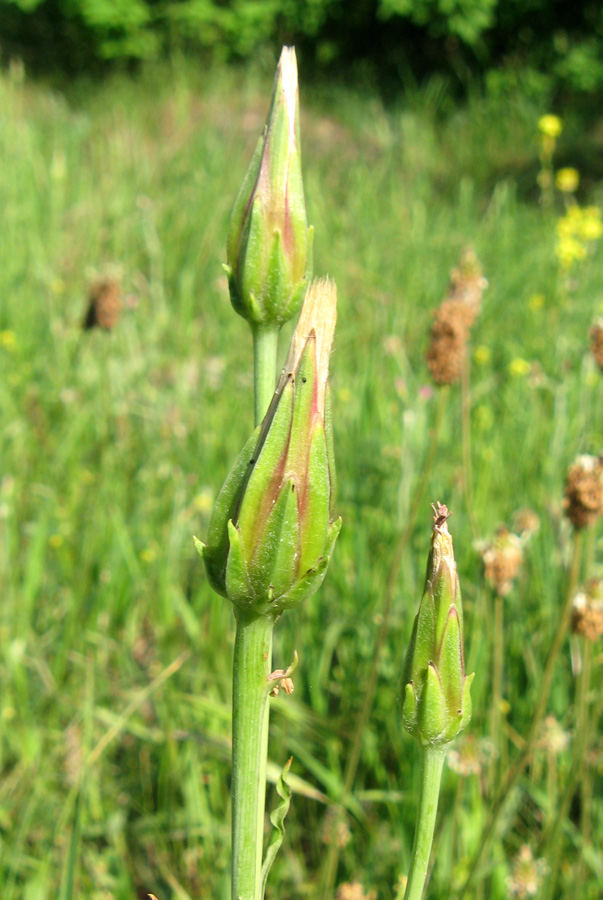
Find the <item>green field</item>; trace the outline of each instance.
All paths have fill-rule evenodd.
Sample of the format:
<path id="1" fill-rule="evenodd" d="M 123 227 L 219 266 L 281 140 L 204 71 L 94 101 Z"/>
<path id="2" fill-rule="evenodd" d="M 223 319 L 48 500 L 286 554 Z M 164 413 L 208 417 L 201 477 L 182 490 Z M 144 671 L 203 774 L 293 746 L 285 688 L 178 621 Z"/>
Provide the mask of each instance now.
<path id="1" fill-rule="evenodd" d="M 216 492 L 253 425 L 252 347 L 247 325 L 231 309 L 222 264 L 230 209 L 268 109 L 269 81 L 243 72 L 169 69 L 95 86 L 78 82 L 66 96 L 29 82 L 16 67 L 0 77 L 0 877 L 2 900 L 132 900 L 153 892 L 161 900 L 230 900 L 229 764 L 233 611 L 211 592 L 191 537 L 204 537 Z M 272 701 L 269 759 L 272 782 L 291 755 L 294 795 L 285 841 L 272 871 L 267 898 L 334 900 L 321 895 L 321 869 L 334 840 L 342 844 L 336 884 L 358 881 L 380 900 L 397 899 L 397 882 L 408 870 L 414 823 L 418 752 L 400 722 L 398 702 L 401 663 L 422 589 L 433 499 L 448 504 L 464 599 L 468 668 L 475 671 L 473 721 L 456 749 L 477 753 L 482 773 L 465 777 L 446 767 L 428 898 L 453 900 L 465 880 L 491 803 L 493 770 L 507 771 L 529 728 L 541 673 L 565 598 L 573 538 L 562 508 L 565 474 L 575 455 L 603 450 L 603 376 L 589 354 L 588 327 L 603 310 L 603 245 L 593 239 L 585 258 L 561 275 L 555 251 L 562 196 L 548 210 L 539 204 L 538 119 L 545 112 L 517 93 L 494 98 L 476 94 L 455 107 L 444 83 L 436 81 L 386 107 L 376 96 L 301 83 L 302 141 L 309 222 L 315 226 L 315 274 L 333 275 L 339 290 L 339 316 L 331 367 L 342 532 L 323 589 L 276 626 L 275 666 L 285 666 L 299 652 L 294 695 Z M 587 752 L 571 740 L 558 754 L 540 745 L 515 790 L 466 900 L 500 900 L 512 896 L 593 900 L 603 893 L 601 641 L 593 646 L 591 690 L 583 696 L 582 714 L 589 713 Z M 489 283 L 471 339 L 470 440 L 463 444 L 461 387 L 433 388 L 425 361 L 432 311 L 445 297 L 450 271 L 467 245 L 474 247 Z M 541 526 L 526 548 L 522 571 L 505 599 L 502 736 L 490 747 L 494 600 L 477 546 L 524 506 L 537 511 Z M 373 661 L 390 570 L 420 488 L 424 492 L 402 555 L 372 713 L 364 729 L 355 786 L 340 810 L 346 767 Z M 557 147 L 559 164 L 581 169 L 580 205 L 603 205 L 603 183 L 588 165 L 603 143 L 601 123 L 583 134 L 569 116 Z M 89 284 L 100 275 L 119 278 L 125 299 L 121 320 L 111 332 L 81 330 Z M 580 717 L 568 639 L 564 641 L 546 710 L 572 738 Z M 540 894 L 511 894 L 512 862 L 525 844 L 542 860 Z M 603 574 L 601 525 L 584 540 L 581 577 Z M 585 654 L 584 644 L 572 637 L 574 658 Z M 434 465 L 425 467 L 435 439 Z"/>

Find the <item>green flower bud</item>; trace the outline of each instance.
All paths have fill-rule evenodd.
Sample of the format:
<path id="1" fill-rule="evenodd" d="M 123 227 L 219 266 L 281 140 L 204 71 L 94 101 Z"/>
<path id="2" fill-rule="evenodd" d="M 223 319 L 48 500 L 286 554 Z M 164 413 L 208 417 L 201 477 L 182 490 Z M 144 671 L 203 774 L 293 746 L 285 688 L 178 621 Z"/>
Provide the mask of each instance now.
<path id="1" fill-rule="evenodd" d="M 474 676 L 465 674 L 462 601 L 452 542 L 447 526 L 448 509 L 438 503 L 434 510 L 434 523 L 424 591 L 404 663 L 402 685 L 402 710 L 404 726 L 423 745 L 442 745 L 448 743 L 464 728 L 471 718 L 470 686 Z"/>
<path id="2" fill-rule="evenodd" d="M 296 58 L 294 48 L 283 47 L 276 75 L 271 106 L 264 132 L 258 144 L 233 209 L 227 241 L 227 270 L 232 304 L 237 312 L 255 326 L 280 327 L 297 313 L 302 303 L 312 268 L 312 229 L 308 228 L 302 179 L 299 130 L 299 106 Z"/>
<path id="3" fill-rule="evenodd" d="M 308 292 L 279 383 L 265 418 L 246 444 L 219 494 L 210 523 L 207 545 L 197 544 L 205 561 L 209 580 L 216 591 L 231 600 L 236 607 L 262 614 L 278 613 L 297 604 L 317 589 L 322 583 L 341 524 L 341 519 L 334 520 L 335 480 L 328 371 L 328 364 L 336 317 L 336 290 L 333 282 L 325 279 L 313 282 Z"/>

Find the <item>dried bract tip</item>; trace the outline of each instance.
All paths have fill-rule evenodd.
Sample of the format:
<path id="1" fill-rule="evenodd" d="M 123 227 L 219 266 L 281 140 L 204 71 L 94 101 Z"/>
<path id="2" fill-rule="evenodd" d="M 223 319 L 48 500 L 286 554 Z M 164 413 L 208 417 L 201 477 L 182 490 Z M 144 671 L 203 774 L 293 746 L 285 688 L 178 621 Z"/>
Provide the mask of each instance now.
<path id="1" fill-rule="evenodd" d="M 492 540 L 479 546 L 485 568 L 485 577 L 494 588 L 499 596 L 506 596 L 511 590 L 515 579 L 519 573 L 523 559 L 523 555 L 521 539 L 517 535 L 510 532 L 504 526 L 500 526 Z"/>
<path id="2" fill-rule="evenodd" d="M 600 319 L 593 323 L 589 333 L 590 341 L 590 350 L 595 361 L 603 373 L 603 319 Z"/>
<path id="3" fill-rule="evenodd" d="M 563 505 L 567 518 L 576 529 L 581 529 L 593 525 L 603 513 L 603 456 L 580 455 L 570 467 L 567 475 Z"/>
<path id="4" fill-rule="evenodd" d="M 111 330 L 117 325 L 122 308 L 121 288 L 118 280 L 114 278 L 104 277 L 93 282 L 89 289 L 87 310 L 82 325 L 83 330 L 87 330 L 97 327 L 107 330 Z"/>
<path id="5" fill-rule="evenodd" d="M 448 530 L 446 523 L 451 514 L 448 510 L 446 506 L 437 501 L 436 504 L 431 504 L 434 515 L 434 529 L 443 529 Z"/>
<path id="6" fill-rule="evenodd" d="M 596 642 L 603 634 L 603 584 L 597 579 L 591 579 L 584 585 L 584 589 L 576 594 L 573 603 L 571 626 L 573 633 L 577 634 L 592 642 Z"/>

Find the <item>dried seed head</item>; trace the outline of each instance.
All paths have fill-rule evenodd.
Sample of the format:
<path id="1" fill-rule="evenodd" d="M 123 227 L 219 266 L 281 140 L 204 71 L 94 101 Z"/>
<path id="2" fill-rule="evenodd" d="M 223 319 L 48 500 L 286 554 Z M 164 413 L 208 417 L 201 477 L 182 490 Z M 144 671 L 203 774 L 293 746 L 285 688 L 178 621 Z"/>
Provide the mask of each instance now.
<path id="1" fill-rule="evenodd" d="M 563 505 L 567 518 L 577 530 L 594 524 L 603 513 L 603 456 L 580 455 L 570 467 L 567 475 Z"/>
<path id="2" fill-rule="evenodd" d="M 462 735 L 455 746 L 448 751 L 447 760 L 448 765 L 454 772 L 462 777 L 468 777 L 472 775 L 480 775 L 486 762 L 491 753 L 488 753 L 483 741 L 478 741 L 474 735 Z"/>
<path id="3" fill-rule="evenodd" d="M 446 298 L 433 314 L 434 320 L 431 330 L 430 344 L 427 353 L 427 363 L 434 381 L 439 385 L 452 384 L 459 381 L 467 352 L 467 344 L 470 329 L 480 310 L 483 291 L 488 282 L 482 275 L 481 268 L 473 249 L 464 250 L 458 267 L 451 272 L 450 282 Z"/>
<path id="4" fill-rule="evenodd" d="M 118 322 L 122 307 L 121 287 L 117 279 L 105 277 L 97 280 L 91 284 L 88 296 L 88 305 L 82 326 L 86 330 L 97 327 L 107 330 L 112 330 Z"/>
<path id="5" fill-rule="evenodd" d="M 523 845 L 513 860 L 511 867 L 512 872 L 507 881 L 509 896 L 518 900 L 526 900 L 537 895 L 544 875 L 548 872 L 548 867 L 543 859 L 534 859 L 531 848 L 527 845 Z"/>
<path id="6" fill-rule="evenodd" d="M 570 737 L 554 716 L 548 715 L 542 723 L 538 746 L 552 755 L 556 756 L 563 752 L 569 747 Z"/>
<path id="7" fill-rule="evenodd" d="M 540 530 L 540 519 L 536 512 L 529 508 L 523 508 L 516 511 L 513 518 L 513 524 L 514 532 L 518 535 L 524 543 L 533 536 Z"/>
<path id="8" fill-rule="evenodd" d="M 352 883 L 343 883 L 338 888 L 335 900 L 374 900 L 375 896 L 373 892 L 366 894 L 360 882 L 354 882 Z"/>
<path id="9" fill-rule="evenodd" d="M 598 579 L 590 579 L 585 585 L 583 590 L 576 594 L 573 603 L 571 626 L 573 632 L 593 642 L 597 641 L 603 634 L 603 585 Z"/>
<path id="10" fill-rule="evenodd" d="M 466 308 L 468 327 L 472 325 L 480 311 L 483 292 L 488 285 L 487 279 L 483 277 L 481 266 L 473 248 L 467 247 L 462 253 L 458 268 L 452 269 L 448 297 L 462 301 Z"/>
<path id="11" fill-rule="evenodd" d="M 603 372 L 603 319 L 600 319 L 593 323 L 589 333 L 590 341 L 590 348 L 593 358 L 599 367 Z"/>
<path id="12" fill-rule="evenodd" d="M 480 547 L 485 568 L 485 577 L 501 597 L 509 593 L 518 574 L 523 560 L 521 541 L 518 536 L 508 531 L 504 526 L 500 526 L 493 540 Z"/>
<path id="13" fill-rule="evenodd" d="M 326 845 L 334 844 L 340 850 L 344 849 L 349 843 L 351 839 L 351 833 L 346 820 L 342 818 L 339 812 L 331 807 L 326 814 L 321 827 L 321 836 L 322 842 Z"/>

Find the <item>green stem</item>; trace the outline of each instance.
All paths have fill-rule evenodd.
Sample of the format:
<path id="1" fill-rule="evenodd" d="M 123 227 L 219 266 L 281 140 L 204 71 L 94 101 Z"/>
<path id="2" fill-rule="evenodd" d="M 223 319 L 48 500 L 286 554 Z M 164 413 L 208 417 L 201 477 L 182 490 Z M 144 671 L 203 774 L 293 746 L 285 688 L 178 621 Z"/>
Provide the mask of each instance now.
<path id="1" fill-rule="evenodd" d="M 547 706 L 555 666 L 570 623 L 572 608 L 580 571 L 582 540 L 582 532 L 575 530 L 573 538 L 573 556 L 567 584 L 565 603 L 546 660 L 532 719 L 524 747 L 511 769 L 509 769 L 501 787 L 492 805 L 490 816 L 482 833 L 481 839 L 464 885 L 459 894 L 459 900 L 463 900 L 476 874 L 485 850 L 489 844 L 508 799 L 531 758 L 539 734 L 540 726 Z"/>
<path id="2" fill-rule="evenodd" d="M 255 425 L 260 424 L 264 417 L 274 394 L 276 383 L 276 368 L 278 333 L 278 329 L 269 329 L 256 326 L 252 329 L 254 349 L 254 388 L 255 410 Z"/>
<path id="3" fill-rule="evenodd" d="M 500 787 L 499 783 L 500 769 L 503 754 L 501 728 L 502 684 L 504 650 L 503 643 L 503 597 L 496 591 L 494 603 L 493 653 L 492 692 L 492 709 L 491 734 L 492 744 L 495 750 L 491 765 L 491 790 L 493 794 Z"/>
<path id="4" fill-rule="evenodd" d="M 473 482 L 471 454 L 471 405 L 470 382 L 470 362 L 468 351 L 462 366 L 461 387 L 461 413 L 463 472 L 464 492 L 468 515 L 474 537 L 478 538 L 478 533 L 474 509 Z"/>
<path id="5" fill-rule="evenodd" d="M 420 782 L 420 793 L 410 870 L 404 900 L 421 900 L 426 880 L 434 832 L 439 796 L 442 771 L 446 750 L 440 747 L 423 747 L 422 752 Z"/>
<path id="6" fill-rule="evenodd" d="M 233 673 L 232 828 L 232 900 L 261 900 L 261 876 L 266 780 L 266 773 L 271 661 L 274 621 L 271 617 L 251 616 L 236 612 L 237 618 Z"/>

